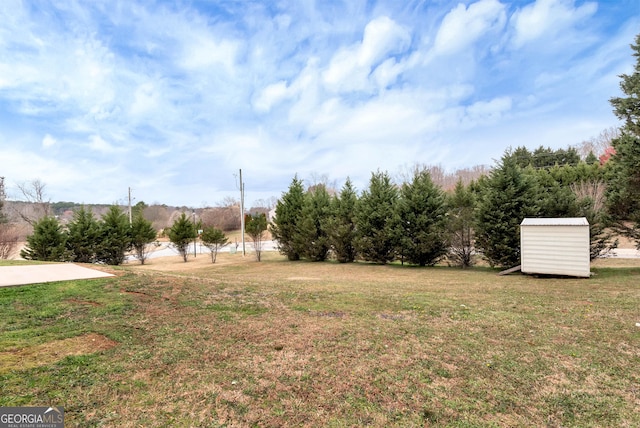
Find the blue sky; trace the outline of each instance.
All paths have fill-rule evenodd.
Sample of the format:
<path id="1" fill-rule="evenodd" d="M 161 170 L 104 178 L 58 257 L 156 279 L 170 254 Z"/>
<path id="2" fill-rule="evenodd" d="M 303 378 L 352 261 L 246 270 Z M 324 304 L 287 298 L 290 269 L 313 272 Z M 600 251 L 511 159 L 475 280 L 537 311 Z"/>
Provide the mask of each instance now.
<path id="1" fill-rule="evenodd" d="M 362 191 L 373 170 L 387 170 L 392 174 L 414 164 L 440 164 L 448 171 L 480 164 L 491 164 L 510 146 L 561 148 L 577 144 L 618 123 L 607 100 L 619 94 L 619 74 L 631 72 L 635 59 L 629 46 L 640 31 L 640 3 L 636 0 L 403 1 L 311 0 L 274 1 L 204 0 L 159 1 L 142 0 L 42 1 L 1 0 L 0 5 L 0 169 L 10 196 L 19 197 L 15 184 L 40 178 L 50 199 L 89 203 L 123 202 L 130 186 L 136 200 L 197 207 L 215 204 L 227 196 L 238 197 L 236 173 L 243 168 L 247 202 L 283 194 L 296 172 L 301 179 L 324 174 L 341 186 L 348 175 Z"/>

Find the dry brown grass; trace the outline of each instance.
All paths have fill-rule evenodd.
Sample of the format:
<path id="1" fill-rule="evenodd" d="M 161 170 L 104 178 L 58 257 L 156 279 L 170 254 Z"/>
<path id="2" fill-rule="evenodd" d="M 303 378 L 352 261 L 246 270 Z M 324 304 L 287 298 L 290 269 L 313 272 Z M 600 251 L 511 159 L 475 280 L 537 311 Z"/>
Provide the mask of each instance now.
<path id="1" fill-rule="evenodd" d="M 46 391 L 13 386 L 7 390 L 16 397 L 33 394 L 34 400 L 45 401 L 50 394 L 64 397 L 70 426 L 440 426 L 632 426 L 640 424 L 640 374 L 640 331 L 637 327 L 640 266 L 612 269 L 603 266 L 620 261 L 603 261 L 592 279 L 537 278 L 518 275 L 500 277 L 490 269 L 415 268 L 361 264 L 288 262 L 275 253 L 267 253 L 260 264 L 249 256 L 221 254 L 215 265 L 206 256 L 184 263 L 177 257 L 121 268 L 122 277 L 104 281 L 105 293 L 131 303 L 131 308 L 115 317 L 98 314 L 101 309 L 85 302 L 100 301 L 99 296 L 77 298 L 71 315 L 98 326 L 121 345 L 93 355 L 89 363 L 64 360 L 55 370 L 63 370 L 67 385 L 47 384 Z M 20 374 L 39 385 L 52 372 L 47 370 Z"/>

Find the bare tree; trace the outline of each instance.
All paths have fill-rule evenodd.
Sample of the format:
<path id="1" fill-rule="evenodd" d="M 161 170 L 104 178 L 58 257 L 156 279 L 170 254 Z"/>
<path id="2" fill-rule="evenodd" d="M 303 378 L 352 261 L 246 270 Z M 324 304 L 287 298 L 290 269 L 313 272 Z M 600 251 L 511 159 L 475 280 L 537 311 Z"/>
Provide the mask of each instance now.
<path id="1" fill-rule="evenodd" d="M 587 180 L 571 184 L 570 183 L 570 188 L 579 200 L 589 199 L 591 204 L 591 208 L 594 212 L 599 213 L 603 211 L 606 191 L 606 183 L 602 180 Z"/>
<path id="2" fill-rule="evenodd" d="M 15 251 L 17 247 L 18 241 L 18 233 L 15 227 L 8 224 L 0 223 L 0 259 L 8 259 Z"/>
<path id="3" fill-rule="evenodd" d="M 51 211 L 50 200 L 47 199 L 45 195 L 45 190 L 46 184 L 38 179 L 36 179 L 29 182 L 18 183 L 17 186 L 26 202 L 28 202 L 31 209 L 24 209 L 17 213 L 22 219 L 32 225 L 41 218 L 51 216 Z"/>
<path id="4" fill-rule="evenodd" d="M 489 167 L 485 165 L 480 165 L 459 169 L 454 172 L 448 172 L 440 165 L 430 165 L 417 163 L 411 166 L 406 165 L 402 167 L 396 177 L 396 182 L 401 183 L 410 182 L 415 175 L 423 171 L 429 172 L 433 183 L 442 189 L 448 192 L 453 191 L 460 179 L 465 186 L 484 175 L 488 175 L 490 171 Z"/>
<path id="5" fill-rule="evenodd" d="M 333 196 L 337 193 L 337 185 L 336 180 L 331 180 L 327 174 L 319 174 L 315 172 L 311 172 L 309 180 L 305 180 L 307 183 L 307 191 L 310 193 L 314 191 L 318 186 L 323 186 L 328 193 Z"/>
<path id="6" fill-rule="evenodd" d="M 256 207 L 265 208 L 269 210 L 273 209 L 276 205 L 278 201 L 278 197 L 272 196 L 271 197 L 264 199 L 258 199 L 254 201 L 253 206 Z M 248 211 L 253 212 L 253 208 Z"/>
<path id="7" fill-rule="evenodd" d="M 605 153 L 608 147 L 612 146 L 612 141 L 620 136 L 620 129 L 612 126 L 603 130 L 598 136 L 589 139 L 582 142 L 575 147 L 582 160 L 586 159 L 590 152 L 592 153 L 598 158 Z"/>

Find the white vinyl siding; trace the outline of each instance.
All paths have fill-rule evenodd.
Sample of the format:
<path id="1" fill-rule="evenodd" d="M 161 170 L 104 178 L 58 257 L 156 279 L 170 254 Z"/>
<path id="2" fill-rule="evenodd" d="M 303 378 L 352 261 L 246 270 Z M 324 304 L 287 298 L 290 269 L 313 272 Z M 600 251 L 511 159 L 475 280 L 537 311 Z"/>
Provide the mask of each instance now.
<path id="1" fill-rule="evenodd" d="M 568 218 L 566 219 L 525 219 L 521 225 L 521 269 L 522 273 L 541 274 L 551 274 L 584 277 L 590 277 L 590 252 L 589 225 L 585 218 Z"/>

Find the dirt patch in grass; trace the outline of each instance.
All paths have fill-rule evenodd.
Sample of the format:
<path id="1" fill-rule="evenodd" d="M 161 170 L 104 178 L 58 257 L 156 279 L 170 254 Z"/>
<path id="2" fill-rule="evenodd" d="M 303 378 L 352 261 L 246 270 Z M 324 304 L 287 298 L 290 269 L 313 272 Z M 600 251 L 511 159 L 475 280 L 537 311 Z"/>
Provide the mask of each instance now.
<path id="1" fill-rule="evenodd" d="M 74 356 L 90 354 L 101 351 L 107 350 L 118 345 L 118 343 L 102 335 L 94 333 L 84 335 L 60 340 L 57 340 L 34 346 L 17 350 L 0 352 L 0 373 L 12 370 L 20 370 L 52 364 L 68 356 Z"/>

